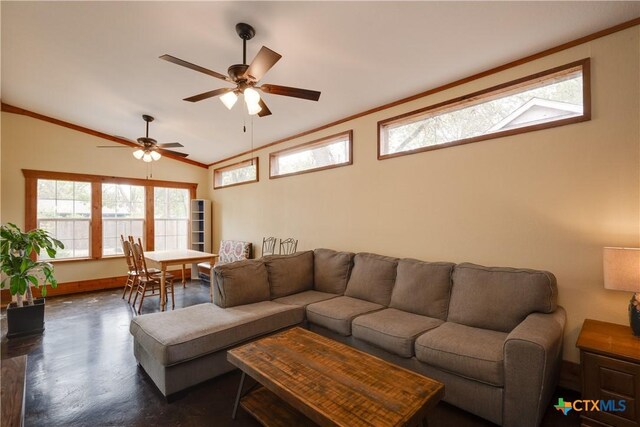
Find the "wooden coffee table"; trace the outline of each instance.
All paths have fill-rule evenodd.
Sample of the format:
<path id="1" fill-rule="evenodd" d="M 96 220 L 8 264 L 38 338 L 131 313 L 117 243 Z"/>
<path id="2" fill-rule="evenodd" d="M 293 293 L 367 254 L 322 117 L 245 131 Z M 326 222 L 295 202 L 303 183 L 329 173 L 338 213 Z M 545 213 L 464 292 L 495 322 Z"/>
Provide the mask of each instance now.
<path id="1" fill-rule="evenodd" d="M 325 426 L 414 426 L 423 423 L 430 409 L 434 407 L 444 395 L 444 385 L 438 382 L 302 328 L 297 327 L 258 340 L 228 351 L 227 360 L 243 371 L 232 417 L 236 415 L 238 403 L 264 426 L 318 425 Z M 260 385 L 241 398 L 246 375 L 252 376 Z"/>

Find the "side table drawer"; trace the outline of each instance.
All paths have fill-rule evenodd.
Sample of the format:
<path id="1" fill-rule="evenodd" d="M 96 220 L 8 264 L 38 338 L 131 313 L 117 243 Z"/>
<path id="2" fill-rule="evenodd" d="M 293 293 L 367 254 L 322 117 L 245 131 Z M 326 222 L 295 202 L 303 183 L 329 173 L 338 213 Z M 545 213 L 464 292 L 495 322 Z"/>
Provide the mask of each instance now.
<path id="1" fill-rule="evenodd" d="M 595 411 L 583 412 L 582 416 L 603 422 L 614 426 L 627 427 L 640 427 L 640 423 L 638 419 L 640 415 L 640 400 L 638 396 L 640 389 L 640 364 L 632 363 L 584 351 L 581 352 L 583 391 L 582 399 L 589 400 L 601 400 L 605 401 L 612 400 L 626 400 L 626 410 L 622 412 L 604 411 Z"/>

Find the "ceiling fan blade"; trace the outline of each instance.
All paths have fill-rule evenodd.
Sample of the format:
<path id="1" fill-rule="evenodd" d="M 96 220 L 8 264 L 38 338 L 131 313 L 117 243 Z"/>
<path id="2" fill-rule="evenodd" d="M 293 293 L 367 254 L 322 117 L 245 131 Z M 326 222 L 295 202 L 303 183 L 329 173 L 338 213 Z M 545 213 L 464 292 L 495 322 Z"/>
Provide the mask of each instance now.
<path id="1" fill-rule="evenodd" d="M 317 91 L 303 89 L 284 86 L 267 84 L 264 84 L 258 88 L 264 92 L 272 94 L 299 98 L 309 100 L 318 101 L 321 94 L 321 92 Z"/>
<path id="2" fill-rule="evenodd" d="M 180 59 L 171 55 L 165 54 L 159 57 L 159 58 L 175 64 L 183 66 L 191 69 L 208 75 L 213 77 L 232 82 L 228 76 L 222 74 Z"/>
<path id="3" fill-rule="evenodd" d="M 261 98 L 259 102 L 260 107 L 261 105 L 261 109 L 260 112 L 258 114 L 259 117 L 262 117 L 267 116 L 272 114 L 271 112 L 262 98 Z"/>
<path id="4" fill-rule="evenodd" d="M 119 146 L 97 146 L 97 148 L 126 148 L 130 149 L 131 147 L 123 145 Z"/>
<path id="5" fill-rule="evenodd" d="M 260 50 L 249 66 L 244 76 L 248 76 L 255 81 L 259 81 L 275 64 L 282 56 L 279 54 L 264 46 Z"/>
<path id="6" fill-rule="evenodd" d="M 127 138 L 123 136 L 117 135 L 115 135 L 113 136 L 119 139 L 125 140 L 133 143 L 138 144 L 138 142 L 129 138 Z"/>
<path id="7" fill-rule="evenodd" d="M 173 142 L 171 143 L 166 143 L 158 144 L 156 145 L 160 148 L 171 148 L 184 147 L 183 145 L 177 142 Z"/>
<path id="8" fill-rule="evenodd" d="M 186 157 L 190 154 L 184 153 L 183 153 L 171 150 L 161 149 L 156 150 L 158 151 L 162 154 L 169 154 L 182 157 Z"/>
<path id="9" fill-rule="evenodd" d="M 213 97 L 224 94 L 232 91 L 236 89 L 234 88 L 222 88 L 207 92 L 187 98 L 183 99 L 185 100 L 183 101 L 196 102 Z"/>

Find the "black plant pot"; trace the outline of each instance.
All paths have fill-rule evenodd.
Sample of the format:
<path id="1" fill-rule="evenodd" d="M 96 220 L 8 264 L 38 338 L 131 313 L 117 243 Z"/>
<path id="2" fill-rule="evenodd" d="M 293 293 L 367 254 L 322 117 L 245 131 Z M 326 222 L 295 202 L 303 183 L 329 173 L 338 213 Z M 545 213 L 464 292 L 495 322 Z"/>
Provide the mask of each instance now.
<path id="1" fill-rule="evenodd" d="M 44 332 L 44 321 L 45 299 L 41 298 L 39 299 L 34 299 L 34 305 L 19 307 L 13 301 L 7 308 L 7 321 L 8 327 L 7 338 L 13 338 L 28 335 L 40 333 Z"/>

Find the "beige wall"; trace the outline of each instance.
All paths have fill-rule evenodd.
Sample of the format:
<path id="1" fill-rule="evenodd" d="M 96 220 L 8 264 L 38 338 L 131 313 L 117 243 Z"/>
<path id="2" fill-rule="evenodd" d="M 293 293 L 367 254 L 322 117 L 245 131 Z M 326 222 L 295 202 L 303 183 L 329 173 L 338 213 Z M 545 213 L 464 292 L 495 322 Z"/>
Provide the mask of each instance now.
<path id="1" fill-rule="evenodd" d="M 25 116 L 2 112 L 1 121 L 2 152 L 1 157 L 1 217 L 3 223 L 12 222 L 24 227 L 25 205 L 25 186 L 21 169 L 28 169 L 80 173 L 138 178 L 145 178 L 147 173 L 147 164 L 133 158 L 131 149 L 96 149 L 97 145 L 119 145 L 113 142 Z M 59 282 L 68 282 L 125 275 L 125 265 L 122 259 L 60 263 L 56 265 L 56 276 Z M 198 198 L 208 198 L 207 169 L 164 158 L 153 164 L 153 179 L 198 183 L 197 194 Z"/>
<path id="2" fill-rule="evenodd" d="M 603 290 L 601 247 L 612 245 L 640 247 L 640 30 L 635 27 L 449 90 L 382 111 L 258 152 L 260 159 L 260 182 L 211 191 L 214 208 L 214 242 L 223 238 L 249 240 L 259 247 L 263 236 L 298 237 L 300 250 L 324 247 L 438 261 L 468 261 L 488 265 L 528 267 L 553 271 L 559 282 L 559 301 L 568 311 L 564 359 L 579 361 L 575 343 L 583 319 L 592 318 L 626 324 L 626 306 L 630 294 Z M 592 57 L 593 119 L 587 122 L 381 161 L 376 160 L 376 121 L 587 57 Z M 350 129 L 354 130 L 354 164 L 347 167 L 273 180 L 268 179 L 268 152 Z"/>

